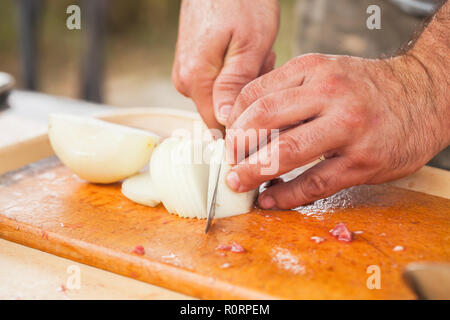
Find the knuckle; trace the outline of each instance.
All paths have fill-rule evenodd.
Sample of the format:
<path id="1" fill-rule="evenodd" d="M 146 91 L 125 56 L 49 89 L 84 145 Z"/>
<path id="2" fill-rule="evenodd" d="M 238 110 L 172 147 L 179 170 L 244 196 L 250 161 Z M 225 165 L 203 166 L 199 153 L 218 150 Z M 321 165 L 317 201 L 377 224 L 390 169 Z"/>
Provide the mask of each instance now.
<path id="1" fill-rule="evenodd" d="M 299 66 L 304 68 L 309 67 L 314 67 L 324 62 L 324 56 L 321 54 L 305 54 L 292 59 L 287 63 L 294 66 Z"/>
<path id="2" fill-rule="evenodd" d="M 269 122 L 273 116 L 273 108 L 274 104 L 271 98 L 268 97 L 264 97 L 256 101 L 255 104 L 253 108 L 253 118 L 261 125 L 263 125 Z"/>
<path id="3" fill-rule="evenodd" d="M 368 146 L 362 146 L 357 150 L 353 150 L 350 155 L 348 161 L 348 166 L 352 168 L 366 169 L 369 168 L 381 168 L 386 166 L 387 162 L 381 152 L 375 148 Z"/>
<path id="4" fill-rule="evenodd" d="M 344 109 L 337 118 L 340 123 L 346 130 L 350 132 L 354 132 L 365 128 L 367 123 L 367 118 L 365 113 L 363 107 L 357 104 L 351 105 Z"/>
<path id="5" fill-rule="evenodd" d="M 304 197 L 308 200 L 314 200 L 322 198 L 326 196 L 327 186 L 328 188 L 328 182 L 318 174 L 308 174 L 304 179 L 300 185 L 300 191 Z"/>
<path id="6" fill-rule="evenodd" d="M 313 54 L 307 54 L 303 55 L 303 58 L 307 64 L 314 66 L 315 66 L 325 61 L 324 56 L 323 54 L 311 53 Z"/>
<path id="7" fill-rule="evenodd" d="M 240 89 L 246 85 L 255 78 L 255 76 L 253 72 L 249 70 L 245 70 L 243 69 L 241 73 L 226 73 L 217 78 L 215 85 L 217 89 L 223 89 L 236 88 L 236 87 Z"/>
<path id="8" fill-rule="evenodd" d="M 178 92 L 183 93 L 181 94 L 186 95 L 188 90 L 187 89 L 184 85 L 183 83 L 180 79 L 177 73 L 175 72 L 173 72 L 172 75 L 172 82 Z"/>
<path id="9" fill-rule="evenodd" d="M 242 90 L 241 89 L 240 97 L 241 99 L 245 104 L 249 104 L 258 99 L 261 94 L 261 88 L 257 81 L 253 81 L 244 86 Z"/>
<path id="10" fill-rule="evenodd" d="M 329 73 L 325 78 L 319 85 L 317 88 L 320 94 L 327 96 L 327 97 L 334 96 L 342 95 L 343 93 L 347 92 L 347 81 L 346 76 L 339 73 Z"/>
<path id="11" fill-rule="evenodd" d="M 283 160 L 289 163 L 294 163 L 297 159 L 298 155 L 301 153 L 302 149 L 298 139 L 290 134 L 289 133 L 285 133 L 279 141 L 279 147 L 281 154 L 282 152 Z"/>
<path id="12" fill-rule="evenodd" d="M 186 95 L 188 95 L 190 91 L 190 89 L 199 71 L 198 67 L 194 65 L 181 65 L 172 75 L 172 80 L 177 90 L 182 93 Z"/>

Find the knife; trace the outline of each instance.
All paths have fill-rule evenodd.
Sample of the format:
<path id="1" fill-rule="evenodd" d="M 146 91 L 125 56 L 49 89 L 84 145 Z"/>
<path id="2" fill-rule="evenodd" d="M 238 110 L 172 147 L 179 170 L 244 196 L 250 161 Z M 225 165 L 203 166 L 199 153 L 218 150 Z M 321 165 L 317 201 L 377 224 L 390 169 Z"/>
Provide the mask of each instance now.
<path id="1" fill-rule="evenodd" d="M 216 205 L 216 201 L 218 186 L 218 184 L 220 176 L 221 164 L 219 164 L 219 168 L 217 174 L 215 185 L 211 202 L 208 212 L 207 217 L 207 221 L 205 230 L 205 234 L 209 231 L 211 224 L 215 214 Z"/>
<path id="2" fill-rule="evenodd" d="M 220 177 L 223 155 L 223 149 L 224 151 L 223 147 L 221 152 L 220 157 L 217 158 L 219 162 L 219 166 L 217 171 L 217 175 L 213 181 L 215 181 L 215 183 L 210 205 L 208 209 L 207 216 L 207 220 L 205 230 L 205 235 L 209 230 L 215 215 L 216 206 L 216 202 L 218 189 L 218 185 Z"/>
<path id="3" fill-rule="evenodd" d="M 433 263 L 429 262 L 427 263 L 423 262 L 421 263 L 411 263 L 408 265 L 403 273 L 403 278 L 408 286 L 414 291 L 419 299 L 447 300 L 450 299 L 450 263 Z"/>

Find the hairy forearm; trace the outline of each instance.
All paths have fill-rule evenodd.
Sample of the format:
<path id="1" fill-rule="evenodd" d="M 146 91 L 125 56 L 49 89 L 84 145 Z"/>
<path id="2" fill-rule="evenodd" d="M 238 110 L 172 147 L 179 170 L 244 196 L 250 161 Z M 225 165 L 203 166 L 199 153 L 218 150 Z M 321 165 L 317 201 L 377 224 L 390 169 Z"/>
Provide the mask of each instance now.
<path id="1" fill-rule="evenodd" d="M 418 131 L 431 133 L 428 137 L 415 141 L 410 148 L 416 153 L 420 153 L 427 157 L 435 154 L 450 144 L 450 89 L 450 79 L 449 75 L 450 65 L 450 16 L 450 1 L 447 1 L 432 18 L 417 38 L 415 42 L 411 42 L 410 48 L 402 54 L 390 59 L 384 60 L 386 68 L 390 69 L 390 72 L 384 74 L 391 74 L 391 77 L 380 80 L 390 83 L 387 90 L 391 91 L 389 96 L 398 98 L 390 102 L 398 116 L 405 122 L 405 126 L 414 126 Z M 411 117 L 412 114 L 421 114 L 421 117 Z M 378 72 L 383 74 L 382 69 Z"/>
<path id="2" fill-rule="evenodd" d="M 402 141 L 398 148 L 402 148 L 408 151 L 404 156 L 403 162 L 407 163 L 409 159 L 416 159 L 418 163 L 426 163 L 436 154 L 450 144 L 450 79 L 449 75 L 450 65 L 450 7 L 450 1 L 447 1 L 428 23 L 420 34 L 407 50 L 395 57 L 388 59 L 377 60 L 375 68 L 368 68 L 368 74 L 377 87 L 384 91 L 384 101 L 399 120 L 404 131 L 401 131 Z"/>
<path id="3" fill-rule="evenodd" d="M 405 55 L 410 58 L 410 64 L 418 64 L 423 70 L 428 81 L 429 90 L 422 93 L 430 95 L 428 100 L 435 105 L 430 106 L 430 111 L 436 113 L 440 121 L 441 129 L 439 133 L 442 135 L 444 147 L 450 143 L 450 75 L 449 77 L 450 65 L 450 1 L 446 1 L 437 13 L 431 19 L 412 47 Z"/>

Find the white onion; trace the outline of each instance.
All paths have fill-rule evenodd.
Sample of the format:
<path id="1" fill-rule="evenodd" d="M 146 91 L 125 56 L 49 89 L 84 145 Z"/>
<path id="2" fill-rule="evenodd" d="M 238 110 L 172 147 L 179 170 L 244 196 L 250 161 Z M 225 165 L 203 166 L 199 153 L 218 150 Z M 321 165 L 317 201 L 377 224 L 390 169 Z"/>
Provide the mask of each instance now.
<path id="1" fill-rule="evenodd" d="M 158 136 L 149 132 L 106 122 L 96 119 L 69 115 L 51 114 L 49 120 L 49 129 L 48 133 L 51 144 L 56 154 L 65 165 L 83 179 L 96 183 L 110 183 L 118 181 L 137 173 L 149 160 L 154 147 L 161 140 Z"/>
<path id="2" fill-rule="evenodd" d="M 222 162 L 217 193 L 215 218 L 220 218 L 245 213 L 252 209 L 256 193 L 256 190 L 244 193 L 236 193 L 229 189 L 225 182 L 226 173 L 232 168 L 225 162 L 224 141 L 220 140 L 213 142 L 207 146 L 200 142 L 182 138 L 169 138 L 160 144 L 154 151 L 150 164 L 151 175 L 161 201 L 169 212 L 183 217 L 198 218 L 206 218 L 217 176 L 218 164 Z M 206 160 L 201 156 L 194 160 L 196 148 L 203 148 L 207 156 L 210 156 L 210 161 Z"/>
<path id="3" fill-rule="evenodd" d="M 248 212 L 253 208 L 256 195 L 257 195 L 257 189 L 247 192 L 237 193 L 230 189 L 226 183 L 226 176 L 232 167 L 226 162 L 225 144 L 223 139 L 220 139 L 213 143 L 215 146 L 213 156 L 211 157 L 210 172 L 210 177 L 208 195 L 208 209 L 211 204 L 214 188 L 219 167 L 217 163 L 221 162 L 220 174 L 217 189 L 216 199 L 215 218 L 221 218 L 241 214 Z"/>
<path id="4" fill-rule="evenodd" d="M 177 214 L 183 217 L 198 218 L 202 218 L 206 217 L 206 201 L 208 185 L 208 178 L 209 168 L 208 164 L 202 161 L 197 164 L 194 160 L 194 155 L 196 146 L 196 142 L 192 140 L 181 138 L 168 138 L 159 145 L 155 150 L 150 163 L 150 172 L 161 200 L 164 205 L 169 212 Z"/>
<path id="5" fill-rule="evenodd" d="M 122 193 L 129 199 L 139 204 L 153 207 L 157 206 L 160 202 L 159 196 L 150 175 L 148 172 L 144 172 L 131 177 L 125 180 L 122 185 Z"/>

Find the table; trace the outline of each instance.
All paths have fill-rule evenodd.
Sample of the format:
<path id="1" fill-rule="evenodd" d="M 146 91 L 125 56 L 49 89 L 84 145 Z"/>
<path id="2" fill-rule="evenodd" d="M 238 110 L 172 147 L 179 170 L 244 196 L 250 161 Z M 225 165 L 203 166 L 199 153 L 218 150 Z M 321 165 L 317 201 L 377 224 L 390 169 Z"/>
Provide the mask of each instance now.
<path id="1" fill-rule="evenodd" d="M 194 299 L 188 296 L 115 274 L 4 240 L 0 238 L 0 299 Z M 42 94 L 20 91 L 13 91 L 9 99 L 9 107 L 0 110 L 0 160 L 3 150 L 14 147 L 17 143 L 23 143 L 37 138 L 46 132 L 48 113 L 53 112 L 60 112 L 93 115 L 99 112 L 112 109 L 112 107 L 63 98 L 53 97 Z M 444 170 L 428 167 L 424 167 L 413 175 L 391 183 L 396 186 L 440 196 L 450 198 L 450 172 Z M 74 269 L 80 272 L 80 289 L 65 290 L 65 284 L 72 275 Z M 36 160 L 45 156 L 47 151 L 31 150 Z M 7 164 L 18 166 L 25 165 L 20 160 Z M 0 167 L 1 172 L 11 168 Z"/>

